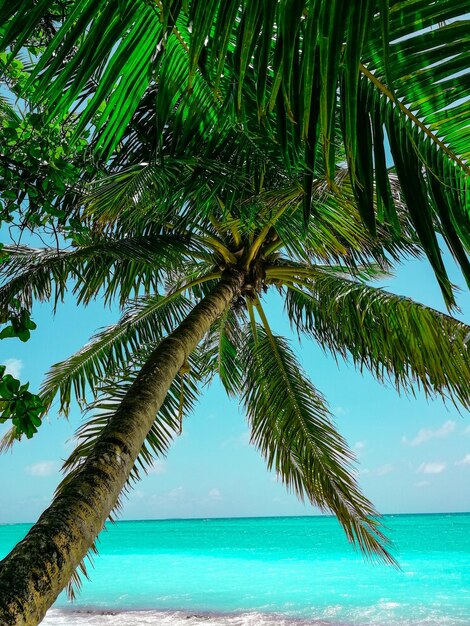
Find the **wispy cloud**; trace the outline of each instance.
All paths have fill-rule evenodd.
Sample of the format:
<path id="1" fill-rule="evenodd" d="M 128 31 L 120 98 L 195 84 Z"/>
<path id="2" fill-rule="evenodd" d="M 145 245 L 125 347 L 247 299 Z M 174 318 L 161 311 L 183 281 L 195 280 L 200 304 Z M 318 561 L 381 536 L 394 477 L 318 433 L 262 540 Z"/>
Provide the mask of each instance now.
<path id="1" fill-rule="evenodd" d="M 145 499 L 146 498 L 146 494 L 144 491 L 140 490 L 132 490 L 129 494 L 128 501 L 131 503 L 135 502 L 139 502 Z"/>
<path id="2" fill-rule="evenodd" d="M 39 477 L 45 477 L 50 476 L 54 474 L 58 471 L 58 463 L 55 461 L 51 461 L 43 460 L 31 465 L 25 467 L 26 473 L 32 476 Z"/>
<path id="3" fill-rule="evenodd" d="M 208 493 L 209 498 L 210 498 L 213 500 L 220 500 L 221 498 L 221 494 L 218 488 L 212 488 Z"/>
<path id="4" fill-rule="evenodd" d="M 374 476 L 381 477 L 392 472 L 394 470 L 394 466 L 391 464 L 386 464 L 373 468 L 363 468 L 358 471 L 358 476 Z"/>
<path id="5" fill-rule="evenodd" d="M 470 437 L 470 425 L 466 427 L 463 432 L 464 435 L 469 435 Z"/>
<path id="6" fill-rule="evenodd" d="M 393 465 L 391 464 L 386 464 L 381 466 L 376 469 L 376 475 L 380 477 L 385 475 L 393 471 Z"/>
<path id="7" fill-rule="evenodd" d="M 403 435 L 402 442 L 406 445 L 413 446 L 418 446 L 427 441 L 433 439 L 443 438 L 447 436 L 455 430 L 456 422 L 451 420 L 448 420 L 437 429 L 433 429 L 427 428 L 419 430 L 417 434 L 413 439 L 409 439 Z"/>
<path id="8" fill-rule="evenodd" d="M 415 483 L 414 484 L 416 487 L 421 488 L 428 486 L 430 484 L 429 481 L 423 480 Z"/>
<path id="9" fill-rule="evenodd" d="M 357 458 L 360 459 L 363 457 L 367 443 L 364 441 L 357 441 L 353 446 L 353 450 Z"/>
<path id="10" fill-rule="evenodd" d="M 422 463 L 418 468 L 417 472 L 424 474 L 440 474 L 445 470 L 447 466 L 446 462 L 429 462 L 427 463 Z"/>
<path id="11" fill-rule="evenodd" d="M 244 431 L 238 435 L 230 437 L 221 443 L 221 448 L 225 448 L 229 446 L 237 448 L 244 447 L 248 446 L 250 442 L 250 431 Z"/>
<path id="12" fill-rule="evenodd" d="M 178 500 L 184 497 L 185 495 L 185 491 L 183 487 L 179 485 L 179 487 L 172 489 L 168 494 L 168 495 L 171 499 Z"/>
<path id="13" fill-rule="evenodd" d="M 23 363 L 20 359 L 14 358 L 10 358 L 3 362 L 6 367 L 5 374 L 9 374 L 15 378 L 20 378 L 21 372 L 23 368 Z"/>
<path id="14" fill-rule="evenodd" d="M 333 407 L 332 411 L 333 415 L 338 416 L 338 417 L 341 416 L 347 415 L 349 412 L 350 411 L 346 408 L 340 405 Z"/>
<path id="15" fill-rule="evenodd" d="M 456 462 L 455 465 L 460 466 L 466 466 L 464 465 L 470 466 L 470 453 L 468 454 L 466 454 L 461 460 Z"/>

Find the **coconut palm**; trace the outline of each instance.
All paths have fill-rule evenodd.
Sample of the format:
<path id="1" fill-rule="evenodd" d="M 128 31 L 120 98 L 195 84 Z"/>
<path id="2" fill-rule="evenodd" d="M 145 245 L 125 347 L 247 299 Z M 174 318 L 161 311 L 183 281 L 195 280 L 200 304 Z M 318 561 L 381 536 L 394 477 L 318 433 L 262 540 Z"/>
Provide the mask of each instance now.
<path id="1" fill-rule="evenodd" d="M 260 2 L 225 0 L 165 0 L 77 1 L 37 0 L 33 9 L 26 3 L 0 2 L 0 47 L 17 54 L 39 27 L 53 36 L 30 78 L 38 101 L 48 108 L 50 119 L 78 111 L 81 118 L 76 137 L 90 123 L 96 132 L 97 150 L 105 158 L 126 148 L 123 138 L 141 102 L 158 86 L 154 104 L 158 114 L 157 134 L 164 128 L 175 105 L 181 110 L 180 136 L 191 139 L 194 124 L 186 123 L 189 117 L 201 118 L 208 109 L 212 115 L 198 122 L 208 137 L 217 122 L 228 117 L 253 137 L 263 128 L 277 141 L 286 167 L 302 167 L 305 216 L 311 213 L 312 188 L 319 154 L 323 157 L 325 178 L 333 188 L 338 148 L 349 165 L 355 199 L 363 219 L 372 233 L 384 217 L 397 228 L 396 208 L 391 196 L 384 147 L 389 143 L 409 215 L 439 281 L 448 307 L 455 303 L 443 262 L 435 232 L 440 230 L 466 278 L 470 282 L 468 198 L 470 107 L 468 4 L 462 0 L 408 0 L 359 0 L 352 2 L 317 0 L 267 0 Z M 378 201 L 374 204 L 374 181 Z"/>
<path id="2" fill-rule="evenodd" d="M 62 412 L 67 413 L 73 396 L 82 404 L 87 398 L 98 412 L 78 430 L 78 445 L 65 465 L 67 473 L 51 504 L 21 543 L 0 563 L 0 622 L 7 624 L 30 624 L 39 622 L 60 591 L 72 580 L 111 512 L 119 503 L 119 495 L 154 457 L 162 455 L 183 427 L 183 414 L 194 402 L 202 385 L 217 374 L 228 393 L 242 401 L 251 429 L 251 440 L 286 485 L 300 497 L 336 515 L 348 536 L 366 555 L 393 563 L 375 508 L 360 491 L 351 468 L 353 456 L 332 421 L 325 399 L 306 377 L 287 341 L 272 332 L 263 302 L 265 292 L 275 290 L 281 293 L 290 322 L 303 335 L 314 338 L 324 349 L 370 370 L 379 380 L 390 379 L 400 392 L 421 389 L 427 394 L 445 396 L 467 408 L 470 404 L 470 359 L 465 340 L 470 328 L 450 317 L 422 305 L 372 286 L 368 282 L 388 269 L 390 260 L 420 252 L 404 207 L 397 212 L 402 237 L 391 236 L 385 225 L 372 237 L 354 206 L 354 190 L 346 171 L 337 170 L 334 194 L 323 178 L 313 181 L 314 217 L 306 227 L 303 216 L 303 190 L 297 177 L 282 171 L 264 155 L 259 169 L 256 150 L 245 151 L 244 167 L 220 160 L 167 157 L 123 170 L 96 185 L 88 196 L 86 217 L 91 229 L 71 250 L 12 248 L 2 270 L 4 283 L 0 290 L 1 307 L 16 298 L 27 308 L 37 299 L 58 302 L 70 285 L 79 302 L 86 304 L 95 297 L 117 301 L 126 309 L 119 323 L 103 330 L 76 354 L 50 369 L 40 395 L 46 407 L 58 396 Z M 396 181 L 392 178 L 392 189 L 397 196 Z"/>
<path id="3" fill-rule="evenodd" d="M 329 350 L 369 368 L 380 380 L 390 376 L 399 390 L 419 387 L 468 405 L 468 353 L 465 340 L 469 328 L 437 312 L 373 288 L 365 280 L 404 252 L 417 253 L 414 231 L 433 266 L 449 307 L 454 301 L 434 233 L 441 232 L 468 279 L 468 205 L 465 190 L 468 167 L 467 33 L 462 2 L 270 2 L 184 2 L 147 3 L 140 0 L 60 2 L 38 0 L 33 7 L 1 1 L 2 43 L 16 54 L 38 24 L 48 23 L 52 39 L 29 84 L 52 118 L 76 108 L 81 119 L 76 134 L 92 122 L 97 153 L 117 167 L 115 178 L 101 182 L 89 199 L 92 233 L 77 238 L 74 251 L 12 249 L 1 294 L 3 307 L 16 295 L 28 307 L 34 299 L 60 298 L 69 283 L 82 303 L 100 295 L 129 307 L 118 325 L 102 333 L 80 353 L 51 370 L 42 391 L 45 405 L 58 393 L 65 413 L 73 393 L 80 400 L 91 391 L 101 412 L 81 431 L 80 445 L 67 464 L 70 472 L 54 501 L 25 539 L 0 566 L 1 616 L 6 623 L 35 623 L 73 576 L 127 482 L 152 453 L 161 454 L 181 427 L 180 411 L 195 398 L 197 384 L 217 370 L 229 392 L 241 396 L 252 425 L 253 441 L 287 484 L 308 499 L 335 512 L 351 538 L 366 552 L 389 558 L 373 507 L 360 493 L 348 469 L 349 452 L 331 424 L 323 398 L 305 378 L 288 346 L 271 332 L 262 303 L 264 289 L 281 289 L 294 324 Z M 401 191 L 386 167 L 383 127 L 389 137 Z M 337 160 L 349 163 L 348 175 L 337 172 Z M 64 7 L 64 24 L 57 18 L 57 4 Z"/>

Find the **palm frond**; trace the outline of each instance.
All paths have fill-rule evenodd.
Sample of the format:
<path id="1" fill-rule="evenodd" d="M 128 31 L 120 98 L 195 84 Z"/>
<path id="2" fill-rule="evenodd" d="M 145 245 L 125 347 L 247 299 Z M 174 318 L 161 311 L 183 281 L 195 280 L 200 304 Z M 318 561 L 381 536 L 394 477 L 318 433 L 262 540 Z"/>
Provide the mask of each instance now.
<path id="1" fill-rule="evenodd" d="M 165 156 L 160 160 L 128 167 L 109 177 L 96 180 L 84 198 L 87 213 L 106 228 L 113 226 L 119 217 L 120 228 L 133 229 L 144 220 L 151 221 L 155 226 L 170 223 L 176 228 L 182 228 L 195 219 L 193 206 L 197 207 L 197 222 L 201 227 L 210 223 L 208 215 L 212 212 L 220 210 L 216 199 L 236 194 L 238 198 L 242 197 L 250 187 L 250 182 L 241 167 L 234 169 L 230 162 L 222 163 L 218 160 L 198 157 L 180 158 Z"/>
<path id="2" fill-rule="evenodd" d="M 287 279 L 286 296 L 286 306 L 288 315 L 294 328 L 313 337 L 325 349 L 345 359 L 350 358 L 359 369 L 367 368 L 379 381 L 390 380 L 397 389 L 412 392 L 420 388 L 427 394 L 448 397 L 468 408 L 470 404 L 470 355 L 468 343 L 469 326 L 433 309 L 375 287 L 324 271 L 312 270 L 310 274 L 310 280 L 301 286 L 293 279 Z"/>
<path id="3" fill-rule="evenodd" d="M 408 3 L 394 2 L 390 4 L 388 27 L 389 46 L 388 59 L 384 57 L 381 47 L 380 23 L 375 21 L 363 54 L 364 63 L 373 70 L 375 78 L 392 88 L 395 98 L 405 105 L 450 150 L 448 156 L 456 162 L 461 158 L 461 165 L 470 164 L 468 116 L 466 122 L 462 115 L 464 110 L 468 111 L 468 97 L 470 93 L 468 55 L 470 40 L 468 33 L 468 7 L 463 0 L 450 1 L 446 0 L 428 6 L 421 0 L 414 0 Z M 385 64 L 386 59 L 389 63 L 388 73 Z"/>
<path id="4" fill-rule="evenodd" d="M 41 58 L 31 79 L 37 85 L 36 98 L 46 103 L 51 116 L 62 116 L 81 103 L 78 131 L 91 123 L 97 132 L 97 148 L 110 156 L 146 95 L 154 93 L 156 152 L 166 149 L 173 155 L 191 154 L 237 127 L 252 138 L 265 130 L 276 145 L 288 172 L 297 172 L 304 181 L 305 194 L 303 200 L 306 216 L 310 214 L 313 176 L 318 173 L 319 152 L 326 178 L 333 189 L 337 155 L 342 158 L 339 135 L 350 167 L 355 200 L 372 235 L 384 216 L 396 225 L 396 207 L 390 193 L 385 155 L 386 141 L 382 127 L 387 128 L 397 173 L 414 227 L 437 276 L 449 308 L 454 304 L 453 293 L 435 236 L 436 221 L 465 276 L 470 282 L 470 266 L 464 250 L 468 244 L 468 205 L 470 81 L 468 77 L 470 42 L 465 1 L 445 0 L 427 5 L 423 0 L 404 2 L 369 0 L 347 3 L 337 0 L 292 0 L 251 3 L 192 0 L 186 3 L 167 1 L 150 4 L 136 0 L 90 2 L 74 4 Z M 49 9 L 52 0 L 41 0 L 32 11 L 20 5 L 0 5 L 0 16 L 6 24 L 0 43 L 3 48 L 13 45 L 16 53 Z M 376 210 L 373 202 L 374 186 L 380 199 Z"/>
<path id="5" fill-rule="evenodd" d="M 434 219 L 438 220 L 440 229 L 466 280 L 470 283 L 470 264 L 464 250 L 469 240 L 468 228 L 470 211 L 468 192 L 468 177 L 470 173 L 469 128 L 468 122 L 470 103 L 468 11 L 463 2 L 441 2 L 426 6 L 424 2 L 417 0 L 407 3 L 391 2 L 386 28 L 388 40 L 387 55 L 383 55 L 382 35 L 379 22 L 375 21 L 363 55 L 358 93 L 362 115 L 356 127 L 358 154 L 369 155 L 374 151 L 376 186 L 387 213 L 393 214 L 394 208 L 388 197 L 382 127 L 386 128 L 396 169 L 412 221 L 438 279 L 448 306 L 455 304 L 451 286 L 444 267 L 434 232 Z M 374 174 L 370 160 L 359 173 L 358 184 L 367 189 Z M 367 211 L 365 204 L 358 198 L 363 213 Z"/>
<path id="6" fill-rule="evenodd" d="M 242 326 L 244 317 L 242 311 L 229 308 L 213 326 L 201 345 L 200 353 L 202 361 L 201 368 L 205 373 L 206 378 L 210 381 L 214 375 L 218 374 L 222 384 L 229 396 L 236 397 L 240 392 L 243 374 L 242 363 L 240 356 L 243 335 Z"/>
<path id="7" fill-rule="evenodd" d="M 449 307 L 455 304 L 452 288 L 445 269 L 435 231 L 441 231 L 466 280 L 470 283 L 470 264 L 467 257 L 469 236 L 468 230 L 470 205 L 467 189 L 468 173 L 449 158 L 443 147 L 439 145 L 412 119 L 403 115 L 398 106 L 388 106 L 389 100 L 378 91 L 370 81 L 363 79 L 359 86 L 359 96 L 363 103 L 362 109 L 364 118 L 358 126 L 361 138 L 361 162 L 355 167 L 357 179 L 353 187 L 361 214 L 366 221 L 370 218 L 375 225 L 373 198 L 374 190 L 373 186 L 374 174 L 376 179 L 377 201 L 382 215 L 392 223 L 397 223 L 397 205 L 390 188 L 390 179 L 383 150 L 379 145 L 383 138 L 383 127 L 385 125 L 404 203 L 411 221 L 439 281 L 446 303 Z M 371 155 L 371 145 L 374 145 L 375 172 L 372 162 L 372 155 L 367 163 L 362 155 Z"/>
<path id="8" fill-rule="evenodd" d="M 257 339 L 249 338 L 244 356 L 244 373 L 243 400 L 252 431 L 252 441 L 260 450 L 266 459 L 269 469 L 274 469 L 285 484 L 301 498 L 306 498 L 322 510 L 330 510 L 337 516 L 349 540 L 359 546 L 363 554 L 394 564 L 394 560 L 387 550 L 387 541 L 381 530 L 377 512 L 360 490 L 354 478 L 351 463 L 354 458 L 345 441 L 336 430 L 323 397 L 304 375 L 286 341 L 259 327 L 257 331 Z"/>
<path id="9" fill-rule="evenodd" d="M 69 358 L 52 366 L 46 376 L 41 388 L 41 397 L 46 408 L 50 407 L 55 397 L 59 394 L 60 406 L 59 411 L 67 415 L 69 411 L 72 393 L 80 404 L 85 404 L 88 390 L 95 396 L 101 387 L 102 381 L 116 373 L 129 367 L 138 352 L 150 346 L 155 346 L 183 320 L 190 307 L 190 302 L 180 293 L 168 296 L 150 296 L 139 299 L 129 305 L 128 309 L 117 323 L 104 329 L 92 338 L 89 343 Z"/>
<path id="10" fill-rule="evenodd" d="M 107 102 L 97 121 L 98 131 L 106 124 L 104 144 L 109 141 L 112 133 L 119 138 L 152 79 L 161 74 L 160 81 L 164 83 L 158 107 L 162 114 L 162 126 L 167 122 L 165 114 L 175 102 L 189 100 L 186 119 L 193 124 L 190 114 L 196 104 L 203 109 L 217 101 L 217 94 L 227 92 L 232 81 L 236 81 L 234 113 L 240 115 L 246 106 L 244 88 L 253 75 L 260 78 L 254 95 L 259 105 L 259 115 L 263 116 L 276 106 L 284 118 L 296 121 L 305 139 L 309 136 L 309 124 L 320 120 L 320 135 L 327 163 L 334 162 L 334 120 L 337 107 L 336 86 L 344 64 L 352 77 L 347 82 L 348 102 L 355 104 L 354 84 L 357 80 L 357 67 L 363 45 L 366 26 L 374 15 L 376 2 L 368 1 L 361 4 L 360 10 L 336 0 L 332 4 L 312 1 L 251 4 L 235 2 L 226 7 L 220 2 L 204 3 L 193 0 L 183 13 L 181 3 L 165 2 L 150 5 L 134 0 L 125 0 L 118 5 L 108 2 L 93 3 L 88 0 L 75 5 L 40 60 L 32 79 L 40 78 L 38 95 L 47 99 L 52 115 L 63 114 L 86 94 L 90 78 L 98 82 L 98 87 L 81 114 L 81 123 L 84 127 L 97 112 L 102 102 Z M 26 17 L 21 9 L 4 8 L 0 15 L 7 24 L 0 45 L 5 47 L 15 42 L 15 51 L 20 49 L 51 2 L 43 0 Z M 307 94 L 315 83 L 320 87 L 320 114 L 313 114 Z M 212 88 L 199 88 L 198 81 L 202 76 L 207 82 Z M 342 54 L 345 40 L 347 50 Z M 234 66 L 229 71 L 229 60 Z"/>
<path id="11" fill-rule="evenodd" d="M 67 289 L 67 281 L 72 278 L 74 282 L 73 292 L 79 302 L 87 303 L 102 292 L 106 303 L 117 296 L 121 306 L 132 294 L 139 295 L 158 290 L 159 273 L 162 269 L 174 267 L 179 263 L 186 249 L 183 238 L 166 235 L 155 236 L 125 237 L 117 239 L 101 237 L 73 250 L 43 249 L 35 249 L 22 246 L 5 246 L 9 258 L 1 265 L 0 307 L 5 307 L 14 298 L 20 299 L 23 306 L 30 308 L 34 299 L 43 301 L 53 299 L 54 303 L 62 300 Z"/>
<path id="12" fill-rule="evenodd" d="M 19 122 L 20 118 L 14 107 L 12 105 L 8 96 L 4 94 L 0 94 L 0 121 L 12 121 Z"/>
<path id="13" fill-rule="evenodd" d="M 125 168 L 109 177 L 93 181 L 84 198 L 84 202 L 88 214 L 103 224 L 103 226 L 114 223 L 116 219 L 131 208 L 146 206 L 150 203 L 153 207 L 160 205 L 160 198 L 166 196 L 177 179 L 176 171 L 170 168 L 160 166 L 155 163 L 145 163 Z M 161 211 L 160 223 L 164 222 L 166 215 Z"/>
<path id="14" fill-rule="evenodd" d="M 16 426 L 12 426 L 12 427 L 8 429 L 6 433 L 1 437 L 0 442 L 0 455 L 11 450 L 14 444 L 19 439 L 20 432 Z"/>
<path id="15" fill-rule="evenodd" d="M 334 193 L 323 179 L 314 180 L 312 186 L 312 208 L 315 216 L 305 229 L 301 208 L 302 192 L 291 199 L 291 209 L 285 212 L 276 223 L 275 228 L 287 254 L 300 262 L 304 262 L 307 256 L 312 262 L 340 261 L 351 267 L 372 261 L 381 263 L 386 267 L 388 259 L 398 262 L 405 256 L 421 256 L 422 250 L 400 195 L 400 190 L 396 176 L 390 176 L 390 186 L 397 208 L 396 217 L 399 233 L 393 232 L 392 224 L 386 222 L 379 224 L 373 237 L 365 225 L 355 205 L 354 194 L 349 171 L 345 169 L 339 169 L 336 174 Z M 266 194 L 273 205 L 277 207 L 279 194 L 282 202 L 282 193 L 275 191 Z"/>
<path id="16" fill-rule="evenodd" d="M 122 507 L 122 497 L 127 495 L 133 484 L 139 480 L 141 471 L 148 472 L 156 460 L 165 456 L 170 444 L 180 432 L 182 417 L 190 414 L 197 400 L 199 376 L 196 368 L 190 370 L 190 375 L 180 376 L 174 380 L 149 432 L 146 437 L 127 482 L 110 516 L 112 522 Z M 148 347 L 135 354 L 135 361 L 133 365 L 102 381 L 98 397 L 86 409 L 94 414 L 78 428 L 74 438 L 78 444 L 64 463 L 62 468 L 66 475 L 56 489 L 55 496 L 59 495 L 73 477 L 79 472 L 82 465 L 94 448 L 109 420 L 119 407 L 139 370 L 139 365 L 144 362 L 149 353 Z M 76 591 L 81 588 L 81 575 L 89 578 L 86 565 L 83 559 L 67 586 L 67 592 L 70 599 L 74 599 Z M 92 555 L 98 552 L 96 544 L 93 544 L 87 557 L 93 566 Z M 192 365 L 198 358 L 192 356 L 188 359 Z"/>

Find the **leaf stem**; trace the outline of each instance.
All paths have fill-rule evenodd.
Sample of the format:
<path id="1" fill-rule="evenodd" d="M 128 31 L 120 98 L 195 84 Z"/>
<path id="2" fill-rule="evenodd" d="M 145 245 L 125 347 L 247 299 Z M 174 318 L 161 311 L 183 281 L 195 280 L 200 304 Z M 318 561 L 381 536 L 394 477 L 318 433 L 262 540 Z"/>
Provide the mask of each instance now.
<path id="1" fill-rule="evenodd" d="M 246 302 L 251 326 L 255 343 L 257 343 L 258 339 L 258 335 L 256 326 L 256 322 L 254 314 L 253 305 L 251 299 L 247 298 Z"/>
<path id="2" fill-rule="evenodd" d="M 208 281 L 215 279 L 220 278 L 222 273 L 220 272 L 216 272 L 207 274 L 200 278 L 191 281 L 173 290 L 169 291 L 168 296 L 172 296 L 180 294 L 189 289 L 193 287 Z"/>
<path id="3" fill-rule="evenodd" d="M 443 152 L 449 156 L 449 158 L 459 165 L 467 174 L 470 174 L 470 167 L 466 165 L 463 161 L 446 146 L 444 142 L 437 137 L 430 129 L 413 114 L 411 110 L 404 105 L 401 101 L 394 97 L 393 93 L 362 64 L 360 64 L 359 68 L 362 74 L 366 77 L 390 100 L 395 103 L 406 116 L 415 124 L 436 144 L 441 148 Z"/>
<path id="4" fill-rule="evenodd" d="M 270 230 L 276 223 L 284 213 L 287 209 L 291 207 L 291 202 L 285 202 L 281 208 L 277 212 L 272 219 L 269 220 L 260 232 L 254 241 L 248 253 L 247 258 L 245 262 L 245 269 L 248 269 L 251 263 L 260 249 Z"/>
<path id="5" fill-rule="evenodd" d="M 267 318 L 265 314 L 264 310 L 258 297 L 253 301 L 253 302 L 256 309 L 261 320 L 266 333 L 276 352 L 277 354 L 277 346 L 275 345 L 273 333 L 272 332 Z"/>

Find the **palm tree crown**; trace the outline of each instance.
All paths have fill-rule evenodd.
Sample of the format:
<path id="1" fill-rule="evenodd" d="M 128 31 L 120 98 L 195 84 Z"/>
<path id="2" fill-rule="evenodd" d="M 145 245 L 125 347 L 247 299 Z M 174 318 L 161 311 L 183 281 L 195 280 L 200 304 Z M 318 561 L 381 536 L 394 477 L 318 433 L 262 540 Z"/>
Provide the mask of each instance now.
<path id="1" fill-rule="evenodd" d="M 276 143 L 284 165 L 302 172 L 304 212 L 307 219 L 312 210 L 312 187 L 321 159 L 323 175 L 333 190 L 338 156 L 348 162 L 355 202 L 371 233 L 385 221 L 398 230 L 399 222 L 390 188 L 386 149 L 389 145 L 412 223 L 438 279 L 448 307 L 455 304 L 451 284 L 447 276 L 435 231 L 440 231 L 470 285 L 468 175 L 470 171 L 468 62 L 470 49 L 466 2 L 453 0 L 426 1 L 362 0 L 347 3 L 339 0 L 268 0 L 261 2 L 203 0 L 167 0 L 77 1 L 37 0 L 33 10 L 23 3 L 0 2 L 0 46 L 15 56 L 39 28 L 47 44 L 29 80 L 30 97 L 47 108 L 49 119 L 60 119 L 79 109 L 76 137 L 90 124 L 95 132 L 97 152 L 108 159 L 114 152 L 127 153 L 126 133 L 140 118 L 157 137 L 163 134 L 177 108 L 176 142 L 189 144 L 221 133 L 227 119 L 255 141 L 260 132 L 268 133 Z M 141 109 L 146 102 L 153 110 L 152 124 Z"/>
<path id="2" fill-rule="evenodd" d="M 153 454 L 161 455 L 182 427 L 182 417 L 195 401 L 202 383 L 218 374 L 227 392 L 241 399 L 251 426 L 251 439 L 284 482 L 302 498 L 336 513 L 350 540 L 355 541 L 364 552 L 391 561 L 373 506 L 361 493 L 351 472 L 352 454 L 334 426 L 324 398 L 304 374 L 286 340 L 272 333 L 262 302 L 265 291 L 274 289 L 281 293 L 290 322 L 300 333 L 314 338 L 324 349 L 369 369 L 380 380 L 391 379 L 397 389 L 449 396 L 453 401 L 469 407 L 470 360 L 465 340 L 470 328 L 441 313 L 367 284 L 388 270 L 390 258 L 421 252 L 403 210 L 400 214 L 402 237 L 392 237 L 385 230 L 373 238 L 353 207 L 353 192 L 348 176 L 338 171 L 334 196 L 322 180 L 314 181 L 315 216 L 306 229 L 303 219 L 303 192 L 294 178 L 267 171 L 261 189 L 258 176 L 237 178 L 239 202 L 232 202 L 229 211 L 221 193 L 229 187 L 230 170 L 217 163 L 204 162 L 205 177 L 201 177 L 198 160 L 167 159 L 164 168 L 155 162 L 126 169 L 96 186 L 86 201 L 91 230 L 72 250 L 9 249 L 10 257 L 3 269 L 4 283 L 0 290 L 1 305 L 18 296 L 27 307 L 37 298 L 59 300 L 71 282 L 78 301 L 86 303 L 100 294 L 106 302 L 115 298 L 126 309 L 119 323 L 102 331 L 77 353 L 49 370 L 40 395 L 48 408 L 58 393 L 62 412 L 67 413 L 73 395 L 83 403 L 91 390 L 98 413 L 79 429 L 79 444 L 64 466 L 69 470 L 64 485 L 80 470 L 113 412 L 157 344 L 177 327 L 193 307 L 229 275 L 241 275 L 241 290 L 180 370 L 148 434 L 131 477 L 138 476 L 138 464 L 150 463 Z"/>

